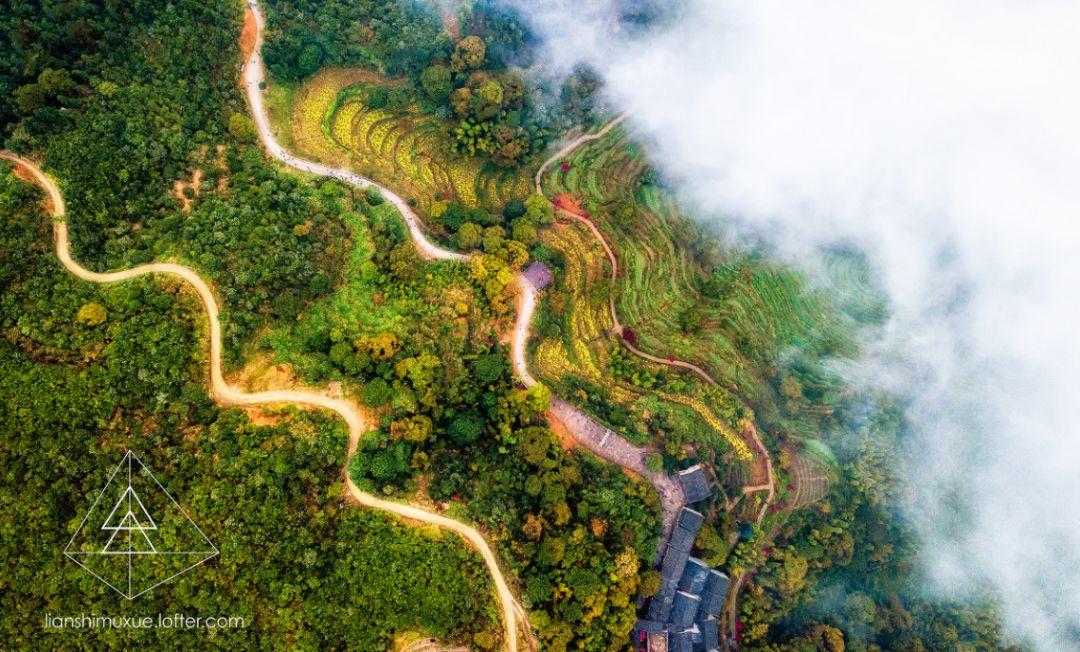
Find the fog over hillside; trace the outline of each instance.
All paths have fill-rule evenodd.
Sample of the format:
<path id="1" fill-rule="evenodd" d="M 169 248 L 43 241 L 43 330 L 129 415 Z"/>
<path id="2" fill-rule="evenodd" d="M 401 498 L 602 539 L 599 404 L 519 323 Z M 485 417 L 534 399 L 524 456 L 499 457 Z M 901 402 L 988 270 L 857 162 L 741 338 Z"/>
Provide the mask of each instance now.
<path id="1" fill-rule="evenodd" d="M 893 316 L 884 334 L 852 374 L 910 395 L 916 440 L 908 456 L 908 478 L 916 488 L 909 515 L 920 534 L 929 590 L 959 597 L 981 581 L 999 591 L 1010 635 L 1047 650 L 1076 649 L 1080 633 L 1080 376 L 1080 2 L 1048 0 L 911 0 L 891 3 L 842 0 L 815 2 L 687 0 L 665 26 L 644 34 L 625 29 L 612 37 L 612 6 L 603 2 L 506 0 L 525 13 L 547 41 L 546 66 L 557 72 L 583 60 L 604 75 L 612 102 L 631 113 L 632 127 L 652 147 L 651 156 L 702 215 L 723 216 L 769 238 L 781 254 L 812 267 L 815 248 L 837 242 L 853 243 L 868 254 L 890 296 Z"/>

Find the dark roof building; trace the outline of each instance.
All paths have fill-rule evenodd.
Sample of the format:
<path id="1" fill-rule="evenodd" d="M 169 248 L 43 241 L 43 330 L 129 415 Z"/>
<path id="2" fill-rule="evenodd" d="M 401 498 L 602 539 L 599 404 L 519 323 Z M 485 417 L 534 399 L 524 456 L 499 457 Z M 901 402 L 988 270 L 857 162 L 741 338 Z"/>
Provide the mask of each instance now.
<path id="1" fill-rule="evenodd" d="M 690 632 L 675 632 L 669 639 L 670 643 L 668 648 L 673 652 L 693 652 L 693 644 Z"/>
<path id="2" fill-rule="evenodd" d="M 543 263 L 536 261 L 531 264 L 524 270 L 523 274 L 528 281 L 538 290 L 543 289 L 552 282 L 553 278 L 551 270 Z"/>
<path id="3" fill-rule="evenodd" d="M 706 583 L 707 578 L 711 569 L 701 560 L 694 557 L 690 557 L 684 569 L 678 585 L 679 590 L 704 597 L 702 593 Z"/>
<path id="4" fill-rule="evenodd" d="M 693 503 L 698 502 L 709 497 L 712 493 L 707 479 L 705 475 L 703 465 L 698 464 L 679 472 L 679 480 L 686 495 L 687 503 Z"/>
<path id="5" fill-rule="evenodd" d="M 662 622 L 641 619 L 636 622 L 634 628 L 634 632 L 655 633 L 665 632 L 666 624 Z"/>
<path id="6" fill-rule="evenodd" d="M 729 579 L 727 575 L 715 570 L 710 570 L 707 575 L 703 588 L 700 594 L 702 597 L 702 615 L 715 617 L 719 615 L 722 610 L 728 587 Z"/>
<path id="7" fill-rule="evenodd" d="M 696 536 L 704 522 L 704 517 L 700 512 L 684 506 L 680 511 L 677 522 L 678 526 L 683 528 L 691 532 Z"/>
<path id="8" fill-rule="evenodd" d="M 674 597 L 670 618 L 670 622 L 679 628 L 688 628 L 692 627 L 697 615 L 701 602 L 700 596 L 695 595 L 682 591 L 677 591 Z"/>
<path id="9" fill-rule="evenodd" d="M 668 552 L 675 550 L 682 552 L 688 553 L 692 548 L 698 532 L 681 527 L 675 527 L 673 531 L 667 547 Z"/>
<path id="10" fill-rule="evenodd" d="M 702 632 L 702 649 L 706 652 L 718 652 L 720 646 L 719 641 L 719 629 L 716 619 L 711 616 L 698 624 Z"/>
<path id="11" fill-rule="evenodd" d="M 665 552 L 661 567 L 661 588 L 652 599 L 648 613 L 648 618 L 653 621 L 668 622 L 674 597 L 689 559 L 689 553 L 704 521 L 703 515 L 691 509 L 683 507 L 680 513 Z"/>
<path id="12" fill-rule="evenodd" d="M 674 596 L 673 592 L 667 592 L 663 586 L 651 599 L 647 616 L 651 620 L 661 621 L 666 623 L 669 617 Z"/>
<path id="13" fill-rule="evenodd" d="M 684 506 L 680 511 L 661 563 L 661 585 L 649 604 L 647 619 L 639 620 L 633 631 L 635 649 L 653 652 L 700 652 L 706 649 L 707 641 L 719 638 L 715 618 L 723 604 L 727 586 L 727 576 L 709 568 L 702 560 L 690 557 L 690 552 L 704 522 L 704 517 L 701 513 Z M 702 472 L 701 477 L 707 497 L 709 489 Z"/>

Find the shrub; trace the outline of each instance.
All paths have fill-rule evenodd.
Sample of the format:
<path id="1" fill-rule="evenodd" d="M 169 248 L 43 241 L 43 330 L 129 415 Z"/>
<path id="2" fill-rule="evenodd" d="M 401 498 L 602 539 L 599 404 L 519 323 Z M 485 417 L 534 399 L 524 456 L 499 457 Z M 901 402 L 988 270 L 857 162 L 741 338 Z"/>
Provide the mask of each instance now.
<path id="1" fill-rule="evenodd" d="M 447 431 L 451 439 L 458 444 L 468 444 L 473 442 L 482 434 L 484 427 L 484 421 L 482 417 L 474 413 L 465 413 L 457 416 L 451 423 Z"/>
<path id="2" fill-rule="evenodd" d="M 372 206 L 377 206 L 383 204 L 385 200 L 378 188 L 373 185 L 366 188 L 365 193 L 365 197 L 368 204 Z"/>
<path id="3" fill-rule="evenodd" d="M 104 306 L 97 303 L 87 303 L 80 307 L 77 313 L 76 319 L 80 323 L 91 327 L 100 325 L 106 321 L 107 317 L 107 312 Z"/>
<path id="4" fill-rule="evenodd" d="M 662 577 L 658 570 L 650 569 L 645 571 L 641 574 L 640 585 L 641 596 L 647 598 L 656 594 L 660 589 Z"/>
<path id="5" fill-rule="evenodd" d="M 362 400 L 365 405 L 372 408 L 378 407 L 384 405 L 390 400 L 392 393 L 390 386 L 383 378 L 377 378 L 365 384 L 362 393 Z"/>
<path id="6" fill-rule="evenodd" d="M 231 135 L 240 142 L 245 143 L 253 143 L 257 138 L 257 133 L 255 125 L 252 119 L 242 113 L 237 112 L 231 115 L 228 122 L 228 129 Z"/>
<path id="7" fill-rule="evenodd" d="M 515 199 L 507 202 L 504 207 L 503 214 L 507 220 L 512 220 L 525 215 L 526 211 L 524 202 Z"/>

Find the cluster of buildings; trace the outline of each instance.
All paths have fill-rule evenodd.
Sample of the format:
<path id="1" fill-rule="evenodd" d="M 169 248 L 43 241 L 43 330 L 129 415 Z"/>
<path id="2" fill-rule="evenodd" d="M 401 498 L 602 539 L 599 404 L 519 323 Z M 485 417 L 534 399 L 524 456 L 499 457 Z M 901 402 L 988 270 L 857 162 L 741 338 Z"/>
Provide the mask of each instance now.
<path id="1" fill-rule="evenodd" d="M 702 513 L 683 506 L 665 550 L 661 566 L 661 586 L 650 602 L 646 617 L 636 623 L 633 632 L 634 648 L 640 652 L 718 652 L 720 645 L 718 621 L 725 601 L 729 581 L 728 576 L 712 568 L 690 554 L 704 521 Z M 710 497 L 711 492 L 701 464 L 680 472 L 679 479 L 690 504 Z"/>

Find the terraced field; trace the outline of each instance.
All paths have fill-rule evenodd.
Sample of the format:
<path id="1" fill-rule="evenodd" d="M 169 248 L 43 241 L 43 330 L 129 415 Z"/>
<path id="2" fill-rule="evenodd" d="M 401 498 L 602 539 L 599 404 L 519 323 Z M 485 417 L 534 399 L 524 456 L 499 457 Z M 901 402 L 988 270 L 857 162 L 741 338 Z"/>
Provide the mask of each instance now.
<path id="1" fill-rule="evenodd" d="M 612 332 L 612 322 L 607 299 L 610 286 L 610 267 L 604 251 L 586 227 L 577 222 L 557 223 L 543 234 L 545 244 L 561 253 L 564 261 L 554 292 L 550 293 L 544 318 L 548 328 L 538 329 L 539 341 L 534 351 L 533 367 L 542 380 L 552 386 L 570 388 L 579 387 L 593 402 L 593 412 L 603 419 L 605 412 L 617 415 L 606 420 L 640 443 L 652 441 L 658 432 L 673 434 L 676 442 L 695 441 L 710 444 L 711 449 L 732 454 L 730 462 L 745 462 L 751 457 L 746 445 L 735 433 L 734 423 L 738 416 L 716 409 L 725 405 L 726 394 L 697 380 L 626 354 Z M 681 449 L 668 453 L 678 457 Z M 607 406 L 595 405 L 598 399 Z"/>
<path id="2" fill-rule="evenodd" d="M 564 192 L 577 197 L 615 251 L 621 273 L 615 288 L 610 286 L 610 265 L 595 238 L 580 224 L 559 224 L 542 232 L 542 240 L 564 262 L 545 314 L 558 325 L 558 337 L 542 337 L 533 352 L 538 373 L 547 383 L 560 383 L 603 405 L 592 412 L 644 444 L 659 432 L 674 436 L 668 453 L 679 457 L 682 442 L 706 442 L 736 467 L 751 457 L 737 434 L 753 408 L 775 404 L 779 376 L 762 377 L 762 369 L 774 374 L 778 353 L 797 349 L 816 354 L 842 349 L 844 341 L 829 328 L 831 310 L 794 275 L 744 255 L 720 254 L 713 240 L 683 215 L 671 196 L 652 181 L 648 163 L 620 128 L 580 149 L 549 171 L 542 184 L 550 197 Z M 300 149 L 321 159 L 384 180 L 407 196 L 423 218 L 437 213 L 440 202 L 452 200 L 498 212 L 509 199 L 526 199 L 533 189 L 526 172 L 533 161 L 519 170 L 507 170 L 452 154 L 446 123 L 418 111 L 375 108 L 364 104 L 374 86 L 394 86 L 394 82 L 365 71 L 324 70 L 296 91 L 291 134 Z M 705 368 L 721 385 L 714 389 L 696 378 L 632 357 L 618 356 L 608 304 L 611 295 L 624 326 L 633 331 L 638 347 L 660 357 L 674 356 Z M 857 272 L 847 260 L 837 267 L 839 278 Z M 697 324 L 687 329 L 687 314 L 696 313 Z"/>
<path id="3" fill-rule="evenodd" d="M 795 273 L 772 266 L 748 254 L 721 251 L 714 239 L 685 217 L 670 195 L 650 179 L 651 175 L 643 158 L 621 128 L 573 153 L 562 165 L 553 166 L 542 183 L 550 197 L 564 192 L 579 199 L 592 220 L 612 245 L 621 266 L 618 287 L 614 289 L 616 309 L 622 323 L 636 334 L 638 348 L 661 357 L 673 356 L 704 367 L 722 386 L 744 398 L 749 405 L 772 404 L 779 376 L 762 377 L 761 370 L 776 371 L 779 356 L 802 352 L 813 358 L 849 352 L 846 323 L 838 319 L 838 310 L 810 288 Z M 844 285 L 860 275 L 857 264 L 837 258 L 835 284 Z M 854 301 L 872 305 L 871 291 L 856 284 Z"/>
<path id="4" fill-rule="evenodd" d="M 480 160 L 452 154 L 447 125 L 438 119 L 411 109 L 398 111 L 365 106 L 369 90 L 377 86 L 393 86 L 394 82 L 364 71 L 329 70 L 321 72 L 303 85 L 298 92 L 292 123 L 295 141 L 303 150 L 328 162 L 348 166 L 365 176 L 382 179 L 415 202 L 417 212 L 423 217 L 430 216 L 439 201 L 455 200 L 471 207 L 481 207 L 497 213 L 511 199 L 523 200 L 529 196 L 531 188 L 526 170 L 531 169 L 531 161 L 519 169 L 503 169 Z"/>

